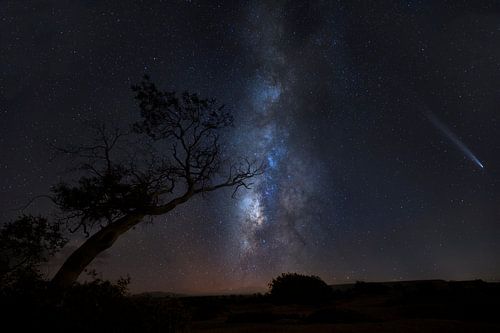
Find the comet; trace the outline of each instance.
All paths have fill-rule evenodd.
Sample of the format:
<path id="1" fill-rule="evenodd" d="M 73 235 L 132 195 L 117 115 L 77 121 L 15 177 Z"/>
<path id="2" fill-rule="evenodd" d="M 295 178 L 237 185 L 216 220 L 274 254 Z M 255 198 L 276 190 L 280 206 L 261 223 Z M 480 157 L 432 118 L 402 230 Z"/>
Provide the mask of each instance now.
<path id="1" fill-rule="evenodd" d="M 484 167 L 483 163 L 479 160 L 467 146 L 459 139 L 457 135 L 452 132 L 446 125 L 437 118 L 438 117 L 429 111 L 426 115 L 430 122 L 444 135 L 468 158 L 477 166 L 482 170 Z"/>

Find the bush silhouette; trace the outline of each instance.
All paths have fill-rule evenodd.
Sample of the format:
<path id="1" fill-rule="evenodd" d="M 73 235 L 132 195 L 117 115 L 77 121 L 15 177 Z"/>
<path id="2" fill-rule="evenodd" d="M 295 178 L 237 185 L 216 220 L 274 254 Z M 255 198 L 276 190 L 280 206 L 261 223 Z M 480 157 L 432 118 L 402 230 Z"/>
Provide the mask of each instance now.
<path id="1" fill-rule="evenodd" d="M 91 281 L 82 283 L 76 283 L 66 290 L 63 295 L 53 295 L 47 281 L 39 280 L 37 285 L 30 284 L 24 284 L 15 289 L 11 287 L 0 290 L 0 312 L 3 320 L 2 324 L 6 327 L 16 327 L 19 332 L 49 331 L 57 333 L 68 332 L 78 333 L 89 332 L 112 332 L 129 333 L 142 332 L 146 333 L 155 332 L 183 332 L 188 330 L 190 323 L 190 313 L 182 304 L 175 299 L 167 298 L 155 298 L 129 295 L 127 289 L 129 279 L 121 279 L 116 282 L 106 280 L 96 279 Z"/>
<path id="2" fill-rule="evenodd" d="M 45 263 L 66 244 L 67 241 L 61 231 L 58 224 L 52 223 L 45 218 L 40 216 L 22 215 L 13 221 L 3 224 L 0 230 L 0 289 L 12 288 L 17 285 L 21 286 L 19 291 L 24 291 L 24 284 L 36 283 L 41 280 L 40 265 Z"/>
<path id="3" fill-rule="evenodd" d="M 282 303 L 316 303 L 324 301 L 328 299 L 332 296 L 332 289 L 322 280 L 316 276 L 311 276 L 294 273 L 284 273 L 270 281 L 269 287 L 269 295 L 276 301 Z"/>

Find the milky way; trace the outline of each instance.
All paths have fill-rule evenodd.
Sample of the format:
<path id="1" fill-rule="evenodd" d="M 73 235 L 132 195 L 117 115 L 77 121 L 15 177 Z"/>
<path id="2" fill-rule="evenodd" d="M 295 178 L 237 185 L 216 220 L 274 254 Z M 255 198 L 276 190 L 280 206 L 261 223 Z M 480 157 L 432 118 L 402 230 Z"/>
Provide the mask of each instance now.
<path id="1" fill-rule="evenodd" d="M 279 46 L 284 38 L 283 17 L 283 6 L 274 4 L 257 6 L 249 10 L 249 20 L 252 29 L 243 37 L 245 41 L 254 52 L 253 56 L 259 64 L 246 89 L 249 102 L 246 110 L 249 116 L 246 120 L 250 126 L 247 136 L 237 135 L 247 144 L 241 145 L 245 152 L 253 152 L 256 158 L 265 162 L 267 168 L 264 176 L 256 179 L 251 190 L 242 193 L 235 213 L 239 220 L 234 232 L 240 243 L 238 264 L 243 276 L 251 279 L 268 270 L 261 267 L 272 264 L 276 270 L 289 264 L 297 250 L 305 245 L 305 240 L 301 233 L 301 224 L 305 222 L 297 220 L 300 211 L 304 211 L 304 203 L 314 184 L 298 184 L 296 180 L 308 181 L 308 173 L 300 167 L 305 162 L 297 157 L 289 142 L 289 111 L 284 106 L 283 97 L 291 87 L 289 80 L 292 74 L 287 66 L 287 58 Z"/>

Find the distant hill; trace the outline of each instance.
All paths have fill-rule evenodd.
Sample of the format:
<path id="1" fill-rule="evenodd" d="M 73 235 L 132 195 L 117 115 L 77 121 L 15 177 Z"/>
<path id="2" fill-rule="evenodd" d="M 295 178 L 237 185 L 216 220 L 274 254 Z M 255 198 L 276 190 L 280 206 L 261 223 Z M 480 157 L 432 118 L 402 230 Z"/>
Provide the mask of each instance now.
<path id="1" fill-rule="evenodd" d="M 177 293 L 158 291 L 154 291 L 150 292 L 144 292 L 136 294 L 133 294 L 134 297 L 142 297 L 161 298 L 165 297 L 174 298 L 185 297 L 188 295 L 184 294 Z"/>
<path id="2" fill-rule="evenodd" d="M 500 282 L 486 282 L 482 280 L 450 281 L 435 279 L 430 280 L 419 280 L 397 281 L 375 282 L 370 282 L 358 281 L 353 283 L 337 284 L 328 285 L 335 291 L 344 292 L 360 288 L 367 289 L 402 289 L 409 290 L 422 287 L 431 287 L 436 290 L 448 288 L 451 285 L 463 287 L 472 287 L 484 284 L 500 286 Z M 132 295 L 138 297 L 142 297 L 163 298 L 161 297 L 177 298 L 195 296 L 218 296 L 241 295 L 266 294 L 267 290 L 261 287 L 243 287 L 245 288 L 220 290 L 211 292 L 201 293 L 179 293 L 158 291 L 144 292 Z"/>
<path id="3" fill-rule="evenodd" d="M 261 287 L 249 286 L 251 287 L 246 287 L 235 289 L 225 289 L 212 292 L 202 293 L 197 293 L 194 295 L 199 296 L 206 296 L 233 295 L 250 295 L 260 293 L 266 293 L 267 289 Z"/>

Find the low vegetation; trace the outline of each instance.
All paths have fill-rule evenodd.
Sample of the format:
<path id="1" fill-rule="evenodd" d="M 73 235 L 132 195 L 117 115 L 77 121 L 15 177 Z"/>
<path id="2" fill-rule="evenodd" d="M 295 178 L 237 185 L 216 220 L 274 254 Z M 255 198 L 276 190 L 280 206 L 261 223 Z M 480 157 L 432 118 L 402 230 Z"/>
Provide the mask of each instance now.
<path id="1" fill-rule="evenodd" d="M 279 303 L 289 303 L 312 304 L 320 303 L 330 299 L 332 295 L 332 289 L 322 280 L 316 276 L 311 276 L 294 273 L 283 273 L 283 274 L 273 279 L 269 285 L 269 294 L 273 300 Z"/>

